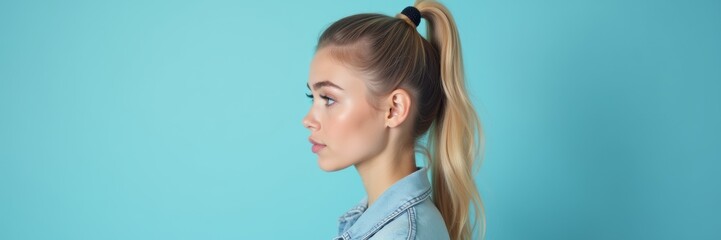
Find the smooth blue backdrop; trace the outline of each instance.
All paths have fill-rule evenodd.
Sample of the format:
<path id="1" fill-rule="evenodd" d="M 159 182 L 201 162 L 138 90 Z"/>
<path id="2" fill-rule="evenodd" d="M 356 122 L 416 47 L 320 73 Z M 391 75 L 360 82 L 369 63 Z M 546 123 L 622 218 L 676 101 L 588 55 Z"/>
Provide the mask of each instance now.
<path id="1" fill-rule="evenodd" d="M 311 104 L 305 97 L 308 69 L 317 37 L 330 22 L 351 14 L 371 11 L 394 15 L 411 1 L 146 1 L 6 1 L 0 1 L 0 239 L 328 239 L 335 234 L 337 217 L 365 195 L 354 168 L 332 173 L 320 171 L 300 121 Z M 589 1 L 471 0 L 446 2 L 456 18 L 463 43 L 469 89 L 485 128 L 487 150 L 484 164 L 477 180 L 487 207 L 488 239 L 721 239 L 721 163 L 721 1 Z"/>

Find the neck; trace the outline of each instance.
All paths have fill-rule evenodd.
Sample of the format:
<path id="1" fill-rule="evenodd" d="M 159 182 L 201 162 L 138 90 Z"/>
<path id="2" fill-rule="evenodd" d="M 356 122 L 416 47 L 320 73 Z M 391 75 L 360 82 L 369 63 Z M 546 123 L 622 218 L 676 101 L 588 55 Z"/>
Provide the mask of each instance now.
<path id="1" fill-rule="evenodd" d="M 412 173 L 416 170 L 415 157 L 415 153 L 412 149 L 393 153 L 383 153 L 372 159 L 367 160 L 357 164 L 355 166 L 363 182 L 368 198 L 368 208 L 372 205 L 383 192 L 396 182 L 406 176 Z"/>

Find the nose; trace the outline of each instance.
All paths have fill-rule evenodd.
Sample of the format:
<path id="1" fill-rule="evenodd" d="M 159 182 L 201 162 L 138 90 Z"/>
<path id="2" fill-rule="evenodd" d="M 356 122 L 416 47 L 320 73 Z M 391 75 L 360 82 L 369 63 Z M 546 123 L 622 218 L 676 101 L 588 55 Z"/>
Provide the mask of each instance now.
<path id="1" fill-rule="evenodd" d="M 309 129 L 310 130 L 315 130 L 315 131 L 319 130 L 319 124 L 314 118 L 312 114 L 312 110 L 306 114 L 302 120 L 302 125 L 303 123 L 304 127 Z"/>

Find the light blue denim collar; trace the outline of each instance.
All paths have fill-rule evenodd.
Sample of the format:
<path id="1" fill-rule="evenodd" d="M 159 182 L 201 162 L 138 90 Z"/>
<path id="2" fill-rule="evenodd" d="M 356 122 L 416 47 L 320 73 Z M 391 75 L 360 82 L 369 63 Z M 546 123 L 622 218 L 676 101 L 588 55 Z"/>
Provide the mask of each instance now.
<path id="1" fill-rule="evenodd" d="M 352 208 L 339 218 L 339 237 L 336 239 L 365 239 L 406 210 L 430 197 L 431 191 L 431 185 L 429 181 L 427 173 L 428 167 L 418 168 L 418 166 L 416 171 L 398 181 L 381 194 L 381 195 L 370 208 L 367 207 L 368 203 L 367 195 L 356 206 Z"/>

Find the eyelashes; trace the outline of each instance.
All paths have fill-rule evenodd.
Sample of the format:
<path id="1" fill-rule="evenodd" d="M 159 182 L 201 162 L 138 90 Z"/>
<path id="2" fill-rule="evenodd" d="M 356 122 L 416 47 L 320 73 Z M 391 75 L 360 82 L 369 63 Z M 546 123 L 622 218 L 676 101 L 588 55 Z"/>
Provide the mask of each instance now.
<path id="1" fill-rule="evenodd" d="M 319 98 L 320 97 L 326 101 L 326 106 L 329 106 L 335 103 L 335 100 L 333 98 L 327 97 L 329 96 L 319 94 Z M 312 94 L 306 93 L 305 96 L 311 99 L 311 101 L 312 103 L 314 98 Z"/>

